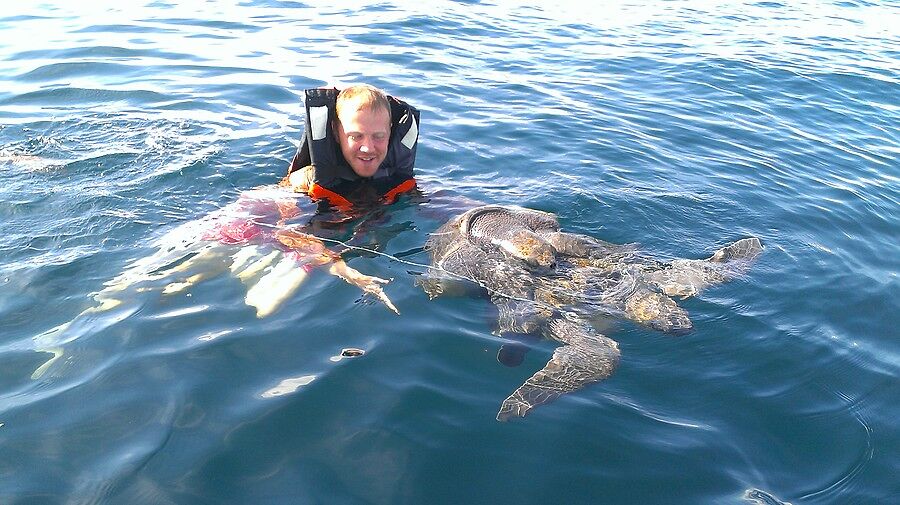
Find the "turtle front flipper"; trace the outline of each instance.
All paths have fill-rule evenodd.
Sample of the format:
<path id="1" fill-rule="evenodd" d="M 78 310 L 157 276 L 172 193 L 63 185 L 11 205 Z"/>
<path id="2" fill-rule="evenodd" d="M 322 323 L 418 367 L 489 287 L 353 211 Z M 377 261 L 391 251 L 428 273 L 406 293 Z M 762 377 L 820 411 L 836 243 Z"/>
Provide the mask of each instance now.
<path id="1" fill-rule="evenodd" d="M 555 350 L 551 359 L 543 369 L 537 372 L 507 398 L 503 402 L 497 416 L 497 420 L 503 422 L 513 417 L 524 417 L 535 407 L 552 401 L 562 395 L 576 390 L 609 377 L 618 365 L 620 354 L 617 343 L 605 336 L 598 334 L 588 325 L 561 319 L 554 319 L 547 324 L 544 331 L 548 337 L 555 340 L 569 342 Z"/>
<path id="2" fill-rule="evenodd" d="M 757 258 L 761 253 L 763 248 L 760 240 L 755 237 L 749 237 L 735 242 L 716 251 L 708 260 L 709 262 L 724 263 L 740 262 L 749 264 Z"/>
<path id="3" fill-rule="evenodd" d="M 708 286 L 725 282 L 745 273 L 762 251 L 762 245 L 758 238 L 750 237 L 735 242 L 716 251 L 712 256 L 705 260 L 676 259 L 657 270 L 648 273 L 648 279 L 667 295 L 671 296 L 690 297 L 698 294 Z"/>

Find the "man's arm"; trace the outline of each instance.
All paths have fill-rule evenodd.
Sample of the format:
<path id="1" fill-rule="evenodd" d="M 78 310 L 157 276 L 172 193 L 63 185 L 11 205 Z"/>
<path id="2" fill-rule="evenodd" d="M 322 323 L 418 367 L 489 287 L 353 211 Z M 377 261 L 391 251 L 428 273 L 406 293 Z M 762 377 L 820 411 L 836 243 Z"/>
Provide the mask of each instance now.
<path id="1" fill-rule="evenodd" d="M 283 187 L 289 187 L 293 192 L 307 194 L 312 183 L 313 177 L 313 166 L 307 166 L 299 170 L 292 172 L 283 178 L 278 184 Z M 290 202 L 279 201 L 278 206 L 280 217 L 278 224 L 280 226 L 284 225 L 285 221 L 294 217 L 298 214 L 296 199 L 291 199 Z"/>
<path id="2" fill-rule="evenodd" d="M 312 185 L 313 181 L 313 168 L 311 165 L 290 173 L 280 181 L 279 185 L 289 187 L 294 191 L 300 193 L 308 193 L 309 189 Z"/>

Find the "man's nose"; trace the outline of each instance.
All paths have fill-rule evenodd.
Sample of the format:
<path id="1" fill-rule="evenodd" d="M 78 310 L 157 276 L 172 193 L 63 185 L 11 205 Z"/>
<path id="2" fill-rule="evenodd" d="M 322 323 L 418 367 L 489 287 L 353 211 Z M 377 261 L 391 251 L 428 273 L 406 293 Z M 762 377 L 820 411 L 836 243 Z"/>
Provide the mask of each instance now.
<path id="1" fill-rule="evenodd" d="M 362 152 L 368 152 L 369 150 L 367 144 L 362 144 L 359 149 Z"/>

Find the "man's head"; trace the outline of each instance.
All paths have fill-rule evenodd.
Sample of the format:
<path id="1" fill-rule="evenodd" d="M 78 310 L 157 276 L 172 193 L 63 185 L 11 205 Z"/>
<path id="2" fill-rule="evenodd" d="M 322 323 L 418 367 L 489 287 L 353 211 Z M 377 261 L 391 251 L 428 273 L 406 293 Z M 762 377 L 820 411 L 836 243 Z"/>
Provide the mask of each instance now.
<path id="1" fill-rule="evenodd" d="M 356 174 L 362 177 L 372 177 L 386 157 L 390 137 L 391 125 L 390 103 L 383 92 L 369 85 L 356 85 L 342 90 L 337 97 L 335 106 L 336 118 L 333 131 L 345 159 Z"/>

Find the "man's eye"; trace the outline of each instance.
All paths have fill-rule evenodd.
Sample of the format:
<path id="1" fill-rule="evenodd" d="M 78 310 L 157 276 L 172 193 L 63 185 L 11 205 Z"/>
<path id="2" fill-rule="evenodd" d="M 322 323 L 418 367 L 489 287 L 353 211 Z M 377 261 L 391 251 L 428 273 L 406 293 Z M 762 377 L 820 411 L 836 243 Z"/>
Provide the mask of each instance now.
<path id="1" fill-rule="evenodd" d="M 358 141 L 359 140 L 361 136 L 360 135 L 350 134 L 352 135 L 348 135 L 349 139 L 354 141 Z"/>
<path id="2" fill-rule="evenodd" d="M 378 133 L 373 136 L 375 140 L 384 140 L 386 137 L 386 135 L 382 133 Z"/>

